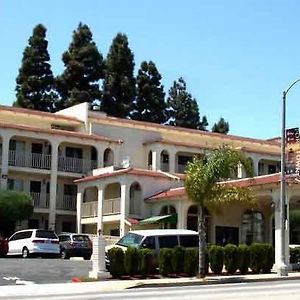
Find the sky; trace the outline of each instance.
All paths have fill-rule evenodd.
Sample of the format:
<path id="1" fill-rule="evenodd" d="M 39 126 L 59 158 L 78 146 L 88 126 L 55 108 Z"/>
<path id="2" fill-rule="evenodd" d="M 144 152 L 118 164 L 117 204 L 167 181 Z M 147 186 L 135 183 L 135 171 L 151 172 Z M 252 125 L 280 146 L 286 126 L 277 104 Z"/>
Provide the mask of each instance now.
<path id="1" fill-rule="evenodd" d="M 47 37 L 53 75 L 59 75 L 64 68 L 61 58 L 64 51 L 68 49 L 74 31 L 80 22 L 88 25 L 93 33 L 93 38 L 103 56 L 107 55 L 113 38 L 120 32 L 128 35 L 129 45 L 134 54 L 136 74 L 142 61 L 154 61 L 163 78 L 162 81 L 166 94 L 174 81 L 183 76 L 187 84 L 187 89 L 198 102 L 201 116 L 206 115 L 209 123 L 209 128 L 222 117 L 230 124 L 230 134 L 261 139 L 281 136 L 282 94 L 300 75 L 300 0 L 153 0 L 149 1 L 135 0 L 50 0 L 46 1 L 34 0 L 0 0 L 0 104 L 11 106 L 15 98 L 15 82 L 21 62 L 24 49 L 35 25 L 42 23 L 47 29 Z M 300 116 L 298 112 L 300 101 L 300 82 L 290 90 L 287 96 L 287 127 L 300 127 Z"/>

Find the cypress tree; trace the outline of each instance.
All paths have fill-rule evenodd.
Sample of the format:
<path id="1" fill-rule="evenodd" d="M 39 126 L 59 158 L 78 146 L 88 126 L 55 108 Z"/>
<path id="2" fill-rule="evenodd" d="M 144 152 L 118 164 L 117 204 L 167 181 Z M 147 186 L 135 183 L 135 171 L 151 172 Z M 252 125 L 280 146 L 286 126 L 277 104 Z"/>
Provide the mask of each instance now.
<path id="1" fill-rule="evenodd" d="M 222 133 L 223 134 L 227 134 L 229 131 L 229 123 L 225 121 L 223 117 L 221 117 L 219 121 L 217 122 L 219 123 L 215 123 L 212 128 L 212 132 Z"/>
<path id="2" fill-rule="evenodd" d="M 134 70 L 134 56 L 128 45 L 128 40 L 126 35 L 119 33 L 113 40 L 106 61 L 106 72 L 103 87 L 103 98 L 101 104 L 101 110 L 110 115 L 123 118 L 129 117 L 131 108 L 133 104 L 132 103 L 135 97 L 135 79 L 133 74 Z"/>
<path id="3" fill-rule="evenodd" d="M 199 129 L 204 130 L 207 123 L 206 117 L 203 117 L 202 122 L 200 122 L 199 110 L 197 102 L 195 98 L 193 98 L 191 94 L 187 92 L 186 83 L 183 78 L 179 78 L 178 81 L 174 81 L 173 85 L 169 91 L 169 95 L 167 101 L 167 106 L 168 124 L 173 126 L 177 126 L 195 129 Z"/>
<path id="4" fill-rule="evenodd" d="M 101 97 L 101 93 L 99 85 L 99 80 L 104 78 L 104 70 L 103 57 L 93 40 L 92 33 L 89 27 L 85 24 L 79 23 L 78 28 L 73 33 L 72 41 L 67 51 L 63 53 L 62 59 L 65 66 L 65 70 L 57 79 L 57 84 L 61 99 L 57 104 L 57 108 L 61 109 L 84 102 L 88 102 L 92 104 L 99 104 Z"/>
<path id="5" fill-rule="evenodd" d="M 163 87 L 160 82 L 162 78 L 155 65 L 151 60 L 149 63 L 143 61 L 139 70 L 136 81 L 137 83 L 137 95 L 133 105 L 133 110 L 131 116 L 133 120 L 147 121 L 157 123 L 164 123 L 166 120 L 166 111 L 165 113 L 166 105 L 164 99 L 165 93 L 164 95 Z"/>
<path id="6" fill-rule="evenodd" d="M 46 39 L 46 28 L 41 24 L 34 27 L 32 36 L 28 40 L 29 44 L 25 49 L 23 53 L 22 64 L 19 70 L 19 73 L 16 79 L 16 100 L 13 104 L 13 106 L 38 110 L 49 112 L 53 111 L 54 106 L 54 102 L 57 96 L 54 89 L 54 79 L 50 64 L 50 57 L 47 49 L 48 45 L 48 41 Z"/>

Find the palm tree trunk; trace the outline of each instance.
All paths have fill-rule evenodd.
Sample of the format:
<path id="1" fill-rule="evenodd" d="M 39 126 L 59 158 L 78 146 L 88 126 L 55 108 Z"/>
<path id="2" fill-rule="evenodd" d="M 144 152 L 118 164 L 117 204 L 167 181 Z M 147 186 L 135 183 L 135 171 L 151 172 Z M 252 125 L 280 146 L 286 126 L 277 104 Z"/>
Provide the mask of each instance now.
<path id="1" fill-rule="evenodd" d="M 198 225 L 199 245 L 199 260 L 198 277 L 200 278 L 204 278 L 206 274 L 205 269 L 205 263 L 206 243 L 206 234 L 205 223 L 204 208 L 200 203 L 198 206 Z"/>

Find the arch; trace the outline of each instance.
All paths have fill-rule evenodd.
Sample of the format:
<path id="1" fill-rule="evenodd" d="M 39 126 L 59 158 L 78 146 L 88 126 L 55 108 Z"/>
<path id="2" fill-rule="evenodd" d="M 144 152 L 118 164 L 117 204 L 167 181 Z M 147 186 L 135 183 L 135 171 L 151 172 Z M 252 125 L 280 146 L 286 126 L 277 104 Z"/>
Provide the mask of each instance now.
<path id="1" fill-rule="evenodd" d="M 116 199 L 121 197 L 121 187 L 120 183 L 116 182 L 115 183 L 111 183 L 106 185 L 104 189 L 104 201 L 110 199 Z"/>
<path id="2" fill-rule="evenodd" d="M 249 210 L 244 213 L 242 217 L 241 234 L 241 242 L 246 244 L 249 245 L 256 242 L 261 243 L 265 242 L 264 241 L 265 229 L 265 220 L 262 212 L 258 211 L 249 211 Z"/>
<path id="3" fill-rule="evenodd" d="M 280 161 L 276 160 L 264 159 L 260 159 L 258 163 L 258 175 L 264 175 L 271 174 L 275 173 L 280 172 Z"/>
<path id="4" fill-rule="evenodd" d="M 160 215 L 173 215 L 177 214 L 176 209 L 173 205 L 166 205 L 162 207 L 160 211 Z M 168 222 L 162 223 L 162 228 L 165 229 L 176 229 L 177 227 L 177 219 L 176 222 Z"/>
<path id="5" fill-rule="evenodd" d="M 152 170 L 153 169 L 152 164 L 153 155 L 151 149 L 148 154 L 148 158 L 147 162 L 148 170 Z"/>
<path id="6" fill-rule="evenodd" d="M 160 159 L 160 169 L 165 172 L 169 172 L 170 167 L 169 164 L 169 154 L 167 150 L 163 150 L 162 152 L 161 150 Z"/>
<path id="7" fill-rule="evenodd" d="M 112 149 L 108 148 L 106 148 L 103 155 L 103 163 L 104 167 L 112 166 L 114 163 L 114 153 Z"/>
<path id="8" fill-rule="evenodd" d="M 137 182 L 135 182 L 131 184 L 130 189 L 130 202 L 129 213 L 133 215 L 140 215 L 141 211 L 142 192 L 142 190 L 140 184 Z"/>

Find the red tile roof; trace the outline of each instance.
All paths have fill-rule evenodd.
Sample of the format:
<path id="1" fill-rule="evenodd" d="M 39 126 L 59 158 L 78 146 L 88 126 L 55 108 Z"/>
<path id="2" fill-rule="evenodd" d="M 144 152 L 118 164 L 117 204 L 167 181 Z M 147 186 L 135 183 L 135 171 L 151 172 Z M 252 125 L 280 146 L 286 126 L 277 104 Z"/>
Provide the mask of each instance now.
<path id="1" fill-rule="evenodd" d="M 5 123 L 0 123 L 0 128 L 5 128 L 12 129 L 21 130 L 39 133 L 44 133 L 56 135 L 60 135 L 69 137 L 73 137 L 83 139 L 111 142 L 116 143 L 122 143 L 122 141 L 120 140 L 115 140 L 102 136 L 94 134 L 87 134 L 79 132 L 66 131 L 62 130 L 54 129 L 45 129 L 28 126 L 22 125 L 17 125 Z"/>
<path id="2" fill-rule="evenodd" d="M 0 111 L 3 110 L 12 112 L 17 113 L 33 115 L 44 117 L 48 117 L 49 118 L 65 120 L 79 122 L 77 123 L 82 123 L 84 122 L 80 120 L 75 117 L 61 115 L 59 114 L 45 112 L 31 109 L 29 109 L 14 107 L 0 105 Z"/>
<path id="3" fill-rule="evenodd" d="M 104 178 L 117 176 L 120 175 L 125 174 L 132 175 L 145 176 L 163 178 L 167 179 L 172 180 L 173 178 L 162 172 L 142 169 L 138 169 L 130 167 L 131 168 L 122 169 L 97 175 L 92 176 L 88 176 L 84 178 L 75 180 L 74 182 L 76 183 L 93 181 Z"/>
<path id="4" fill-rule="evenodd" d="M 280 182 L 280 173 L 275 173 L 277 174 L 274 174 L 259 176 L 251 178 L 246 178 L 242 179 L 230 180 L 225 182 L 221 182 L 219 183 L 224 183 L 229 185 L 241 187 L 251 187 L 268 184 L 279 184 Z M 182 188 L 173 188 L 156 194 L 152 196 L 145 200 L 158 200 L 172 198 L 176 198 L 186 196 L 186 192 L 184 187 L 180 187 Z M 287 176 L 285 181 L 289 184 L 300 184 L 300 179 L 298 182 L 297 178 Z"/>

